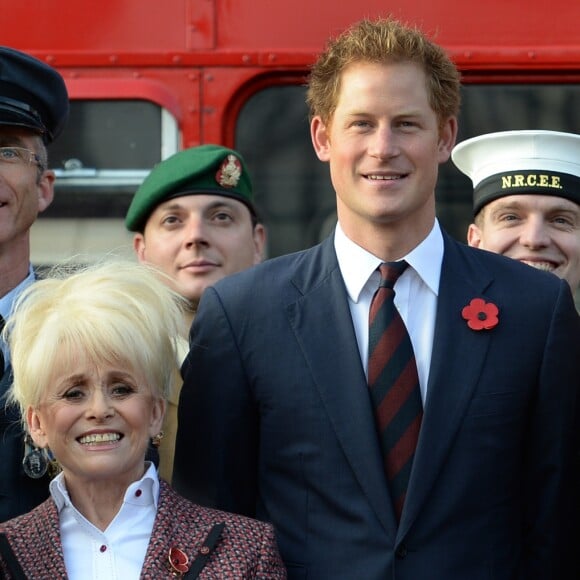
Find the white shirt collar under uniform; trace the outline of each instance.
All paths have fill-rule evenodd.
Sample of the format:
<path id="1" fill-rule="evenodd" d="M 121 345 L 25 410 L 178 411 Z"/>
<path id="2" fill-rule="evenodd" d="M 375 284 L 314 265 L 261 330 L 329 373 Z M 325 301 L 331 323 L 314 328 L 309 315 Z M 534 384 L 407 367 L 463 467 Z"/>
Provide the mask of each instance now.
<path id="1" fill-rule="evenodd" d="M 127 488 L 122 506 L 106 530 L 102 532 L 85 518 L 74 506 L 67 491 L 63 473 L 59 474 L 50 484 L 50 492 L 59 512 L 61 538 L 67 575 L 70 580 L 132 580 L 140 577 L 156 515 L 159 495 L 159 480 L 154 465 L 150 463 L 143 477 L 138 481 L 134 482 Z"/>
<path id="2" fill-rule="evenodd" d="M 403 258 L 410 265 L 395 284 L 395 303 L 408 330 L 416 357 L 423 401 L 425 401 L 433 343 L 437 302 L 444 248 L 443 238 L 439 223 L 435 220 L 432 230 L 424 240 Z M 379 274 L 376 269 L 383 261 L 356 244 L 348 238 L 338 222 L 335 232 L 334 243 L 340 270 L 346 287 L 361 360 L 366 374 L 368 353 L 368 318 L 371 300 L 379 284 Z"/>
<path id="3" fill-rule="evenodd" d="M 35 281 L 35 277 L 32 265 L 29 265 L 29 272 L 26 278 L 4 296 L 0 297 L 0 315 L 6 320 L 11 315 L 15 301 L 24 290 Z M 2 350 L 4 356 L 5 368 L 7 368 L 9 363 L 10 357 L 9 349 L 8 348 L 4 341 L 0 340 L 0 347 Z M 0 377 L 2 374 L 0 371 Z M 0 369 L 2 371 L 5 369 Z"/>

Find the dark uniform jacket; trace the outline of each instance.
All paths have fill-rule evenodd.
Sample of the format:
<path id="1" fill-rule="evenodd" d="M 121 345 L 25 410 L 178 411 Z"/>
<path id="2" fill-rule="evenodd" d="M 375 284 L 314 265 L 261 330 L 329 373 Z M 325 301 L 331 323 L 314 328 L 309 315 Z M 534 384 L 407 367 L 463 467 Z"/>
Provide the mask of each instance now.
<path id="1" fill-rule="evenodd" d="M 10 365 L 0 380 L 0 522 L 2 522 L 29 511 L 45 500 L 49 494 L 48 486 L 50 478 L 46 475 L 39 479 L 32 479 L 25 474 L 22 465 L 24 454 L 24 437 L 18 409 L 13 406 L 7 407 L 5 401 L 6 395 L 12 383 L 12 370 Z"/>

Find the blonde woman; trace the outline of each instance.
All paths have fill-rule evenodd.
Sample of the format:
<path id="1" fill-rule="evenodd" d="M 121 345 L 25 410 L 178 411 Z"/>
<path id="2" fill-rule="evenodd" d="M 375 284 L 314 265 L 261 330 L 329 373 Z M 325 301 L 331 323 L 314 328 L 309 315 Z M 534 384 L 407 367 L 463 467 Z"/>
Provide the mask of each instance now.
<path id="1" fill-rule="evenodd" d="M 47 448 L 63 470 L 50 484 L 51 497 L 33 511 L 0 525 L 0 576 L 8 578 L 123 578 L 171 578 L 175 576 L 210 578 L 286 578 L 270 525 L 247 518 L 200 507 L 177 495 L 166 482 L 159 480 L 155 467 L 144 459 L 150 439 L 158 438 L 165 413 L 167 391 L 176 372 L 175 339 L 180 333 L 182 299 L 160 280 L 160 274 L 138 264 L 116 261 L 87 268 L 64 278 L 47 278 L 30 287 L 22 296 L 6 330 L 14 372 L 13 400 L 19 405 L 32 441 L 31 454 L 36 454 L 31 464 L 42 469 Z"/>

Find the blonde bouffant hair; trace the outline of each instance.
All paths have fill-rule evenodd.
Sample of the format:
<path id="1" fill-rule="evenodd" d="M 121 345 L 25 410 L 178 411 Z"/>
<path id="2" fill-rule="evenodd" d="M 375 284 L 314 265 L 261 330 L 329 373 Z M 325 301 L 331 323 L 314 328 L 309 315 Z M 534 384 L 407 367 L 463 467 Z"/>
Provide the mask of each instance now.
<path id="1" fill-rule="evenodd" d="M 47 389 L 57 365 L 73 366 L 80 354 L 95 362 L 119 362 L 147 377 L 154 396 L 166 399 L 173 379 L 178 371 L 176 349 L 178 337 L 183 334 L 185 301 L 162 280 L 163 274 L 150 267 L 127 260 L 114 259 L 71 271 L 71 267 L 58 267 L 50 272 L 47 278 L 37 281 L 26 289 L 19 298 L 4 331 L 10 350 L 14 378 L 9 400 L 19 406 L 23 418 L 29 407 L 38 408 Z"/>

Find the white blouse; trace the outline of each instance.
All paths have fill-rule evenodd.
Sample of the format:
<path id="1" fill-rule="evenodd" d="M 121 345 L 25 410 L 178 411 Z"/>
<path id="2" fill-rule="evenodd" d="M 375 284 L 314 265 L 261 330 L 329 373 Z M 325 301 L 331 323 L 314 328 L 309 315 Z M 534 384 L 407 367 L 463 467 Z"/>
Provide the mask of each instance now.
<path id="1" fill-rule="evenodd" d="M 141 573 L 156 514 L 159 494 L 159 483 L 156 468 L 151 463 L 141 480 L 132 483 L 126 491 L 121 508 L 105 531 L 101 531 L 86 519 L 72 504 L 65 483 L 63 473 L 59 474 L 50 484 L 50 492 L 59 512 L 61 539 L 68 578 L 72 580 L 125 580 L 138 579 Z"/>

